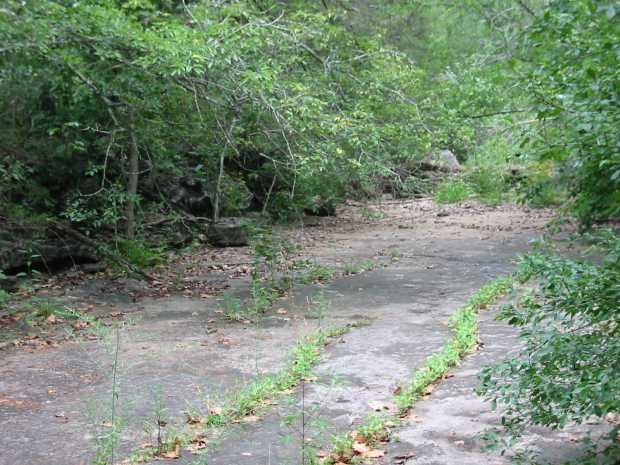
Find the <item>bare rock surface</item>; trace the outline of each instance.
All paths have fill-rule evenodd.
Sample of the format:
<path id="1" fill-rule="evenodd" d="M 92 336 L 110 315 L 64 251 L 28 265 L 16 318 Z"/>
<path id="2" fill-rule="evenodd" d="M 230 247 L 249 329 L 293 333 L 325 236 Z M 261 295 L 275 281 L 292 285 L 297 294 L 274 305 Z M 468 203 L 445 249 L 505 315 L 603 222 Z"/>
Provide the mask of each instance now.
<path id="1" fill-rule="evenodd" d="M 340 326 L 366 320 L 370 324 L 354 329 L 329 348 L 316 368 L 318 380 L 304 384 L 304 402 L 323 429 L 311 427 L 308 433 L 318 445 L 327 441 L 331 433 L 349 430 L 371 411 L 369 402 L 390 400 L 395 386 L 405 384 L 411 372 L 448 338 L 447 318 L 484 283 L 511 270 L 515 254 L 526 251 L 551 216 L 547 211 L 532 211 L 509 205 L 496 208 L 479 205 L 441 207 L 450 211 L 449 217 L 437 217 L 438 208 L 429 200 L 360 205 L 352 203 L 338 211 L 338 217 L 321 218 L 317 227 L 285 230 L 284 235 L 302 248 L 295 257 L 340 269 L 363 260 L 372 260 L 375 270 L 350 276 L 339 275 L 329 283 L 299 286 L 256 323 L 229 322 L 223 316 L 217 291 L 226 288 L 240 296 L 247 295 L 249 248 L 221 249 L 205 247 L 174 258 L 167 268 L 156 271 L 159 280 L 149 285 L 102 274 L 50 280 L 36 289 L 36 296 L 77 308 L 100 320 L 100 331 L 89 333 L 57 323 L 38 328 L 37 338 L 22 337 L 0 351 L 0 465 L 66 465 L 91 463 L 97 451 L 97 440 L 107 429 L 102 419 L 110 412 L 115 347 L 118 341 L 116 414 L 126 421 L 116 457 L 118 463 L 141 444 L 152 441 L 157 409 L 164 408 L 168 432 L 186 427 L 186 412 L 203 412 L 222 403 L 258 375 L 275 372 L 287 362 L 289 351 L 301 337 L 321 325 Z M 185 451 L 172 463 L 247 464 L 295 464 L 299 462 L 298 422 L 283 428 L 282 420 L 299 411 L 299 391 L 289 401 L 274 405 L 260 421 L 235 426 L 215 441 L 206 456 L 194 456 Z M 318 320 L 311 304 L 321 294 L 331 303 L 326 314 Z M 0 332 L 12 327 L 9 320 L 0 314 Z M 368 209 L 381 213 L 368 220 Z M 120 320 L 124 323 L 119 331 L 112 330 Z"/>

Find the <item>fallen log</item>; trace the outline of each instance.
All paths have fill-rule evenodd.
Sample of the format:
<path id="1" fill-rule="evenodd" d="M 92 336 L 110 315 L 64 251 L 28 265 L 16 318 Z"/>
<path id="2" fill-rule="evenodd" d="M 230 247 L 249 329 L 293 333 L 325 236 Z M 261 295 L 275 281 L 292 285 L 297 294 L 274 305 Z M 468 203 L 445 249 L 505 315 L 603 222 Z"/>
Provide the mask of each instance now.
<path id="1" fill-rule="evenodd" d="M 56 230 L 60 234 L 64 234 L 92 249 L 102 256 L 113 262 L 118 264 L 130 271 L 132 273 L 150 282 L 154 281 L 158 278 L 156 278 L 128 261 L 104 245 L 99 243 L 71 227 L 65 224 L 51 220 L 47 220 L 51 228 Z"/>

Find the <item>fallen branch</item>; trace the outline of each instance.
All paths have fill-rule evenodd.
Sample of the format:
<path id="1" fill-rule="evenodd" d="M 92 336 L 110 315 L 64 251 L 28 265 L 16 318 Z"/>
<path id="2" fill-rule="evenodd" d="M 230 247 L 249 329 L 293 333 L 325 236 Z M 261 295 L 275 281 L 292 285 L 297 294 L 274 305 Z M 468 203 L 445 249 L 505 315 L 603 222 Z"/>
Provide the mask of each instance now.
<path id="1" fill-rule="evenodd" d="M 78 231 L 65 224 L 50 220 L 49 219 L 50 226 L 59 233 L 64 234 L 82 243 L 95 251 L 104 257 L 122 266 L 134 274 L 143 278 L 150 282 L 155 281 L 156 278 L 137 267 L 119 255 L 114 252 L 104 245 L 97 242 Z"/>

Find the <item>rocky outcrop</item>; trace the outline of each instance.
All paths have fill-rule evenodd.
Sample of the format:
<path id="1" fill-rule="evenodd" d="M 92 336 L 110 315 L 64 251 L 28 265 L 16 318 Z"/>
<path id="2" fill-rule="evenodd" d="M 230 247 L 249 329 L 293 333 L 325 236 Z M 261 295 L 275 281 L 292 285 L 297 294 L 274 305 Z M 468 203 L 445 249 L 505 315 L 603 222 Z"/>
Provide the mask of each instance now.
<path id="1" fill-rule="evenodd" d="M 209 225 L 207 232 L 207 239 L 210 244 L 219 247 L 231 247 L 246 246 L 249 242 L 247 221 L 240 218 L 232 217 L 230 218 L 224 218 L 216 222 Z"/>
<path id="2" fill-rule="evenodd" d="M 455 155 L 449 150 L 442 150 L 429 153 L 420 163 L 419 168 L 426 171 L 438 171 L 448 173 L 453 173 L 461 171 L 462 167 Z"/>
<path id="3" fill-rule="evenodd" d="M 92 249 L 73 238 L 62 235 L 43 226 L 27 226 L 6 221 L 0 221 L 0 271 L 6 274 L 13 274 L 31 269 L 37 269 L 41 271 L 52 271 L 58 268 L 65 268 L 77 263 L 90 262 L 96 262 L 98 258 Z"/>

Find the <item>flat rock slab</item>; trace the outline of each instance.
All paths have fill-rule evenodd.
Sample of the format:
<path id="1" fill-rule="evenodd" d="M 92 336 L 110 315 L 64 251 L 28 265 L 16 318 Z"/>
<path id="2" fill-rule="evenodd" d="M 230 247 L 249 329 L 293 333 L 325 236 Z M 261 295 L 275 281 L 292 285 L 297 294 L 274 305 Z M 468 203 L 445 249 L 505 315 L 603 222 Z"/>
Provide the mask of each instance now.
<path id="1" fill-rule="evenodd" d="M 443 239 L 444 250 L 426 249 L 428 253 L 414 254 L 415 244 L 406 240 L 399 244 L 410 253 L 395 265 L 331 283 L 324 288 L 324 294 L 331 302 L 331 319 L 344 316 L 370 319 L 370 325 L 352 331 L 331 347 L 317 369 L 318 381 L 304 384 L 302 401 L 300 392 L 290 402 L 284 402 L 259 422 L 234 428 L 203 459 L 210 465 L 259 465 L 271 463 L 281 465 L 300 465 L 301 430 L 308 445 L 320 448 L 328 445 L 332 436 L 355 429 L 377 404 L 390 404 L 395 388 L 408 382 L 413 371 L 421 366 L 429 355 L 440 349 L 451 334 L 447 319 L 482 285 L 495 277 L 508 273 L 512 268 L 511 258 L 526 245 L 523 239 L 502 242 L 501 247 L 492 241 L 465 241 L 461 239 Z M 182 457 L 179 463 L 192 464 L 196 457 Z"/>
<path id="2" fill-rule="evenodd" d="M 183 426 L 186 409 L 203 410 L 218 403 L 259 374 L 281 369 L 297 340 L 320 325 L 342 325 L 367 318 L 371 325 L 353 330 L 330 348 L 317 368 L 318 382 L 307 384 L 303 394 L 315 421 L 308 432 L 317 443 L 325 442 L 332 432 L 348 430 L 371 411 L 368 402 L 389 399 L 396 384 L 407 382 L 409 374 L 448 337 L 447 317 L 484 283 L 512 269 L 514 254 L 527 250 L 545 218 L 530 218 L 528 213 L 516 209 L 464 210 L 445 221 L 436 220 L 429 203 L 389 205 L 390 225 L 379 224 L 357 229 L 344 214 L 338 231 L 311 228 L 300 232 L 300 240 L 313 240 L 312 252 L 319 263 L 344 264 L 363 258 L 373 258 L 387 250 L 398 251 L 401 259 L 389 267 L 335 280 L 326 285 L 298 286 L 292 298 L 276 302 L 286 313 L 269 313 L 258 325 L 225 322 L 215 299 L 188 298 L 178 295 L 163 298 L 123 299 L 110 295 L 117 310 L 127 314 L 121 334 L 118 414 L 127 420 L 117 457 L 119 461 L 138 445 L 154 438 L 144 432 L 145 425 L 153 427 L 157 403 L 164 404 L 170 428 Z M 100 340 L 66 343 L 50 350 L 24 349 L 2 352 L 3 361 L 0 372 L 0 465 L 66 465 L 90 463 L 96 451 L 96 439 L 106 427 L 100 423 L 112 399 L 112 364 L 115 338 L 113 332 Z M 281 426 L 282 418 L 299 413 L 299 396 L 288 404 L 282 403 L 261 421 L 230 430 L 207 457 L 210 464 L 297 464 L 299 451 L 298 418 L 287 428 Z M 332 302 L 329 311 L 320 321 L 309 309 L 308 302 L 321 293 Z M 185 454 L 175 463 L 201 463 L 203 458 Z"/>
<path id="3" fill-rule="evenodd" d="M 510 453 L 503 455 L 482 450 L 483 443 L 477 435 L 500 425 L 500 413 L 492 411 L 491 406 L 475 393 L 478 384 L 478 374 L 483 366 L 493 364 L 517 355 L 520 345 L 515 329 L 502 322 L 494 321 L 496 311 L 480 313 L 482 318 L 480 337 L 484 345 L 482 349 L 468 356 L 461 366 L 451 371 L 452 376 L 441 383 L 428 399 L 418 402 L 411 411 L 409 425 L 394 431 L 398 440 L 390 443 L 383 464 L 422 465 L 508 465 L 512 463 Z M 603 426 L 570 427 L 558 433 L 542 428 L 531 428 L 524 437 L 519 446 L 533 451 L 542 464 L 561 464 L 579 457 L 580 446 L 575 440 L 584 437 L 587 431 L 595 432 L 595 437 L 607 429 Z"/>

